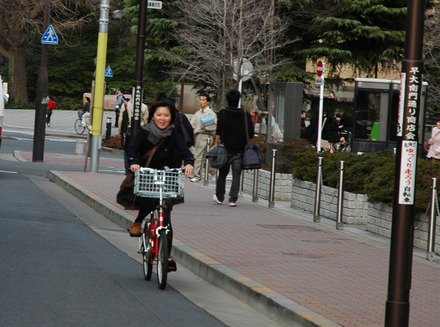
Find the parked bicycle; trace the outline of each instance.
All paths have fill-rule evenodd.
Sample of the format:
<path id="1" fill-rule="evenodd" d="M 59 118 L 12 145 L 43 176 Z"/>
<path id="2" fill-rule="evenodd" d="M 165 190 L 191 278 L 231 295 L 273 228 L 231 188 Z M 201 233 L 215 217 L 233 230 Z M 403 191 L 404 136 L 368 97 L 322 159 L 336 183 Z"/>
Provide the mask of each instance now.
<path id="1" fill-rule="evenodd" d="M 162 170 L 147 168 L 141 168 L 135 175 L 135 181 L 134 192 L 138 197 L 159 198 L 159 203 L 155 211 L 150 214 L 150 218 L 146 220 L 141 237 L 139 239 L 139 244 L 140 248 L 138 252 L 142 255 L 144 279 L 149 280 L 151 279 L 154 264 L 157 268 L 157 281 L 160 289 L 165 289 L 167 281 L 167 275 L 169 271 L 168 262 L 168 256 L 170 244 L 167 235 L 171 232 L 170 225 L 164 226 L 164 199 L 169 198 L 182 198 L 184 189 L 184 176 L 181 168 L 175 168 L 171 169 L 167 168 Z"/>
<path id="2" fill-rule="evenodd" d="M 85 126 L 82 122 L 82 116 L 86 113 L 83 111 L 78 111 L 78 117 L 76 120 L 74 124 L 74 128 L 77 134 L 82 135 L 86 129 L 89 131 L 90 131 L 90 126 L 88 122 L 86 122 Z"/>

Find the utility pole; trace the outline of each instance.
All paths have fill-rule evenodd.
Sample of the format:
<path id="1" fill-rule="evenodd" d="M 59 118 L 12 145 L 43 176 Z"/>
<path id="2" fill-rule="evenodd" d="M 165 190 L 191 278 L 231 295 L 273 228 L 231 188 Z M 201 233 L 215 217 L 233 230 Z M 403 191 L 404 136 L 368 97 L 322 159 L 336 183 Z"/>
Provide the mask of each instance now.
<path id="1" fill-rule="evenodd" d="M 137 37 L 136 58 L 135 69 L 135 75 L 133 87 L 132 92 L 132 106 L 131 135 L 135 136 L 137 130 L 140 126 L 141 108 L 143 97 L 143 76 L 144 56 L 145 42 L 146 36 L 147 4 L 147 0 L 139 0 L 138 34 Z"/>
<path id="2" fill-rule="evenodd" d="M 99 162 L 99 149 L 101 144 L 103 109 L 105 89 L 105 72 L 107 48 L 108 32 L 110 0 L 101 0 L 100 8 L 99 29 L 97 49 L 97 55 L 94 96 L 93 103 L 93 110 L 91 147 L 91 172 L 98 172 Z"/>
<path id="3" fill-rule="evenodd" d="M 405 53 L 402 65 L 400 97 L 398 116 L 395 185 L 392 227 L 389 270 L 388 295 L 386 306 L 385 327 L 404 327 L 409 325 L 409 296 L 411 285 L 411 281 L 414 229 L 414 207 L 418 138 L 418 121 L 422 89 L 423 53 L 423 41 L 425 0 L 408 0 Z"/>
<path id="4" fill-rule="evenodd" d="M 48 59 L 48 49 L 46 44 L 42 44 L 40 71 L 38 77 L 37 85 L 36 106 L 34 128 L 33 150 L 32 159 L 33 162 L 42 162 L 44 159 L 44 146 L 45 138 L 46 116 L 47 107 L 48 85 L 48 71 L 47 67 Z M 50 9 L 50 0 L 45 0 L 44 13 L 43 30 L 46 31 L 49 25 Z"/>

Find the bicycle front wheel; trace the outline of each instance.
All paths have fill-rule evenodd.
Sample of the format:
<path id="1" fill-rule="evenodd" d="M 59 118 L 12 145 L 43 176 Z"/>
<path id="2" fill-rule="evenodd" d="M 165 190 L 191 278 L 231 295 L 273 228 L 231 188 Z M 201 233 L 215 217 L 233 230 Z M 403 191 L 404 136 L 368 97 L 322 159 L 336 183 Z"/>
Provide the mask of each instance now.
<path id="1" fill-rule="evenodd" d="M 152 263 L 153 258 L 152 257 L 152 250 L 149 245 L 150 243 L 150 234 L 148 230 L 147 230 L 145 235 L 145 239 L 146 247 L 143 254 L 143 267 L 144 279 L 149 281 L 151 279 L 153 266 Z"/>
<path id="2" fill-rule="evenodd" d="M 78 119 L 75 121 L 74 128 L 76 132 L 76 133 L 80 135 L 84 133 L 86 127 L 82 126 L 82 120 L 80 119 Z"/>
<path id="3" fill-rule="evenodd" d="M 168 253 L 169 245 L 166 230 L 161 230 L 159 236 L 158 248 L 157 269 L 157 278 L 160 289 L 165 289 L 167 281 L 168 265 Z"/>

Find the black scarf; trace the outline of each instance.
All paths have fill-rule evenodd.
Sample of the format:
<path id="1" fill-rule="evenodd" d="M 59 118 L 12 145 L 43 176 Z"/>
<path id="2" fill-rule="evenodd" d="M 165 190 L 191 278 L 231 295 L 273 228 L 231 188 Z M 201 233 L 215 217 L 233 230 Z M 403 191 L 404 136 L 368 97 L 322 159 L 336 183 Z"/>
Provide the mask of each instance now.
<path id="1" fill-rule="evenodd" d="M 148 132 L 148 137 L 147 139 L 154 145 L 155 145 L 164 138 L 169 137 L 173 133 L 174 125 L 175 124 L 170 124 L 167 128 L 163 129 L 159 129 L 154 122 L 155 121 L 150 121 L 150 122 L 143 126 L 141 127 Z"/>

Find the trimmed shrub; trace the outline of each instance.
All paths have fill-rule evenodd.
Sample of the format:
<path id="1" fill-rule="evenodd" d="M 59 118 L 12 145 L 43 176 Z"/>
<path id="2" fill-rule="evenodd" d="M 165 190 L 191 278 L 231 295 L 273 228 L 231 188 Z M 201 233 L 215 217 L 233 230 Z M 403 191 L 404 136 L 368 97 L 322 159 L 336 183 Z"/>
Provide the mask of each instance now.
<path id="1" fill-rule="evenodd" d="M 344 180 L 344 190 L 349 192 L 366 194 L 371 203 L 383 202 L 392 205 L 394 196 L 395 158 L 391 153 L 370 153 L 359 155 L 349 152 L 337 152 L 333 153 L 327 152 L 317 154 L 315 148 L 303 140 L 290 143 L 285 143 L 278 148 L 278 152 L 276 172 L 285 173 L 291 173 L 294 178 L 316 183 L 318 156 L 323 157 L 322 177 L 324 185 L 334 188 L 338 187 L 340 160 L 345 161 Z M 430 201 L 432 177 L 440 176 L 440 162 L 419 158 L 417 166 L 415 209 L 416 213 L 425 212 Z"/>

